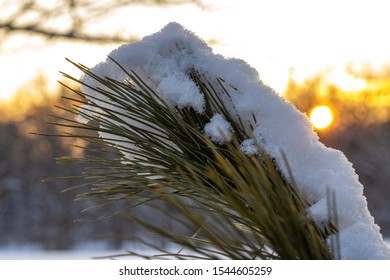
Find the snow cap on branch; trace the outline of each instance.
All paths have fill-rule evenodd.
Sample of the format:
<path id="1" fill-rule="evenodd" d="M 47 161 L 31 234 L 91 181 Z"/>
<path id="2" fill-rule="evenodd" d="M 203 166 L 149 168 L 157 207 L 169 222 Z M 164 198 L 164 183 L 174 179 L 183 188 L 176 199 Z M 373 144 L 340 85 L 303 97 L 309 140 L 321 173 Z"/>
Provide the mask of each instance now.
<path id="1" fill-rule="evenodd" d="M 204 97 L 188 74 L 194 70 L 207 80 L 214 81 L 218 78 L 223 78 L 231 87 L 228 98 L 223 100 L 231 115 L 251 124 L 253 140 L 244 141 L 240 147 L 245 154 L 255 154 L 256 143 L 260 143 L 262 147 L 275 161 L 282 174 L 292 182 L 286 163 L 281 151 L 286 155 L 297 188 L 311 206 L 306 212 L 320 226 L 330 222 L 327 199 L 327 189 L 331 186 L 335 191 L 339 234 L 341 259 L 390 259 L 390 251 L 384 242 L 377 225 L 368 210 L 366 199 L 363 194 L 363 187 L 360 183 L 354 169 L 342 152 L 326 147 L 320 142 L 307 117 L 261 81 L 257 72 L 244 61 L 236 59 L 229 59 L 213 53 L 212 49 L 201 39 L 177 23 L 170 23 L 160 31 L 135 43 L 124 45 L 111 52 L 109 56 L 127 70 L 135 72 L 155 89 L 170 106 L 176 106 L 180 108 L 189 107 L 200 113 L 205 111 Z M 224 139 L 229 140 L 233 132 L 229 123 L 220 115 L 216 114 L 203 130 L 215 143 L 223 143 Z M 108 59 L 92 68 L 92 72 L 101 77 L 109 77 L 122 82 L 128 77 L 112 60 Z M 86 76 L 81 80 L 93 88 L 101 86 L 92 78 Z M 104 98 L 87 86 L 82 91 L 97 98 Z"/>

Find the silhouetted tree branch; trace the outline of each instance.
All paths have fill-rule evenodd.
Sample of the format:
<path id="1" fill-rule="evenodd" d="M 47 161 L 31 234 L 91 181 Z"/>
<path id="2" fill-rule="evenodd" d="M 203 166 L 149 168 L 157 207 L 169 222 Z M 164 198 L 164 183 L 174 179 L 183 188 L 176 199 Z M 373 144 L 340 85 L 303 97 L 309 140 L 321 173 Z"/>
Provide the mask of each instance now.
<path id="1" fill-rule="evenodd" d="M 128 42 L 137 38 L 126 35 L 112 34 L 111 35 L 95 33 L 87 30 L 87 25 L 94 21 L 104 19 L 108 14 L 118 10 L 135 4 L 148 5 L 175 5 L 191 3 L 201 8 L 205 8 L 201 0 L 101 0 L 58 0 L 49 2 L 40 0 L 24 0 L 18 1 L 6 0 L 0 4 L 0 33 L 3 38 L 3 43 L 9 34 L 24 33 L 43 37 L 49 39 L 58 38 L 91 42 Z"/>

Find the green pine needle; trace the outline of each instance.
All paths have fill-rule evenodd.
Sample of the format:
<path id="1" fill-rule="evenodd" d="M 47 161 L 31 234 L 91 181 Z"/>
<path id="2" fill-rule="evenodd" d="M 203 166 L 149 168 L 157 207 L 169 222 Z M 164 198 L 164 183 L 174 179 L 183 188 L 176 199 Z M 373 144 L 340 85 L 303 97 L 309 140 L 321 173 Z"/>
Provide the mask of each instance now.
<path id="1" fill-rule="evenodd" d="M 309 206 L 294 184 L 289 184 L 282 175 L 272 159 L 258 146 L 259 154 L 252 156 L 244 155 L 238 144 L 252 136 L 252 126 L 257 122 L 247 123 L 231 112 L 226 105 L 230 97 L 229 92 L 236 90 L 221 78 L 210 81 L 195 71 L 190 71 L 190 76 L 205 97 L 205 113 L 199 113 L 189 108 L 179 108 L 170 106 L 140 77 L 132 71 L 126 72 L 128 79 L 124 82 L 94 75 L 87 67 L 72 62 L 75 66 L 100 83 L 101 87 L 92 89 L 99 93 L 98 97 L 74 90 L 74 96 L 65 98 L 79 104 L 89 105 L 81 110 L 77 106 L 71 109 L 62 108 L 88 120 L 86 124 L 70 120 L 59 119 L 56 125 L 77 128 L 77 133 L 62 136 L 80 138 L 103 146 L 103 150 L 94 150 L 95 155 L 78 158 L 63 157 L 57 160 L 62 163 L 83 163 L 89 166 L 83 174 L 75 177 L 86 179 L 90 187 L 88 191 L 77 195 L 77 199 L 95 199 L 96 203 L 92 208 L 110 205 L 122 205 L 105 216 L 122 213 L 151 232 L 169 240 L 183 249 L 173 253 L 155 246 L 138 236 L 137 240 L 162 253 L 154 257 L 216 259 L 333 259 L 332 253 L 326 242 L 329 235 L 337 231 L 331 224 L 321 229 L 308 217 L 306 210 Z M 232 126 L 234 133 L 232 141 L 220 146 L 215 145 L 204 135 L 203 128 L 217 112 L 221 114 Z M 158 226 L 154 223 L 129 214 L 128 210 L 140 205 L 145 205 L 172 220 L 189 234 Z M 163 208 L 160 203 L 168 203 L 170 209 Z M 77 80 L 65 74 L 70 80 Z M 130 252 L 140 257 L 140 253 Z M 99 134 L 104 133 L 104 140 Z"/>

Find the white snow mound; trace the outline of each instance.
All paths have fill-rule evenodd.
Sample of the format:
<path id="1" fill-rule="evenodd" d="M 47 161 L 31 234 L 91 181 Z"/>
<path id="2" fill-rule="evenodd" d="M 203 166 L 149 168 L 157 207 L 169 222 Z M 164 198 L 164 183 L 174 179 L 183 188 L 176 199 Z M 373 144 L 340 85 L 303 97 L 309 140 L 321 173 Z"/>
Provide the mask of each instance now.
<path id="1" fill-rule="evenodd" d="M 319 140 L 307 117 L 261 81 L 257 72 L 244 61 L 236 59 L 229 59 L 214 53 L 208 45 L 194 34 L 176 23 L 170 23 L 160 31 L 137 42 L 121 46 L 108 55 L 128 70 L 133 70 L 155 88 L 169 105 L 182 107 L 191 107 L 198 112 L 204 111 L 204 96 L 187 74 L 193 68 L 210 80 L 220 76 L 236 90 L 231 96 L 232 114 L 236 114 L 254 126 L 254 139 L 245 140 L 240 147 L 246 154 L 256 154 L 255 141 L 261 144 L 271 157 L 273 157 L 284 175 L 290 180 L 281 152 L 286 154 L 296 185 L 312 206 L 308 209 L 308 213 L 320 226 L 329 220 L 326 195 L 328 187 L 334 189 L 336 197 L 341 259 L 390 259 L 390 250 L 384 242 L 378 227 L 368 210 L 366 199 L 363 193 L 363 187 L 360 183 L 354 169 L 342 152 L 325 147 Z M 233 132 L 228 122 L 220 115 L 216 115 L 205 128 L 205 133 L 217 144 L 229 139 Z M 108 59 L 92 68 L 92 72 L 101 77 L 109 77 L 122 81 L 128 77 L 112 60 Z M 84 75 L 81 81 L 96 88 L 101 86 L 93 78 Z M 91 95 L 99 94 L 87 87 L 83 87 L 83 91 Z M 253 115 L 258 122 L 253 122 Z"/>
<path id="2" fill-rule="evenodd" d="M 230 141 L 232 136 L 232 129 L 230 123 L 226 121 L 222 115 L 220 114 L 216 114 L 211 118 L 210 122 L 205 125 L 204 130 L 207 136 L 209 136 L 212 141 L 218 144 L 222 144 L 226 141 Z"/>

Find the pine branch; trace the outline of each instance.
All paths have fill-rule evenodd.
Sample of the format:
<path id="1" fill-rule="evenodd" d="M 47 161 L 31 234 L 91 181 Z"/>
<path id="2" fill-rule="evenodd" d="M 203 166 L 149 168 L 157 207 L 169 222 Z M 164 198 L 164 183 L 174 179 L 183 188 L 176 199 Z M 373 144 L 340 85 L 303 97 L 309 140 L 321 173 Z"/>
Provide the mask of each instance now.
<path id="1" fill-rule="evenodd" d="M 221 78 L 207 80 L 194 70 L 189 75 L 205 97 L 206 109 L 202 114 L 188 108 L 170 107 L 151 86 L 134 72 L 123 69 L 129 78 L 124 82 L 97 76 L 85 66 L 73 63 L 86 74 L 102 85 L 93 89 L 98 95 L 86 95 L 89 102 L 79 109 L 71 109 L 83 119 L 85 123 L 76 123 L 71 119 L 67 125 L 79 128 L 81 132 L 66 136 L 79 137 L 109 147 L 114 156 L 107 158 L 105 154 L 77 159 L 61 158 L 60 163 L 81 162 L 89 164 L 89 168 L 82 175 L 91 185 L 89 191 L 78 195 L 78 199 L 97 199 L 101 202 L 93 207 L 115 205 L 123 200 L 127 206 L 110 212 L 107 216 L 124 212 L 140 205 L 147 205 L 188 230 L 192 233 L 187 235 L 157 226 L 151 222 L 128 214 L 128 218 L 143 226 L 148 230 L 163 237 L 188 250 L 190 254 L 181 252 L 170 254 L 163 250 L 163 255 L 183 259 L 189 258 L 274 259 L 331 259 L 332 255 L 326 241 L 329 235 L 337 231 L 331 224 L 321 230 L 305 213 L 309 206 L 295 186 L 287 182 L 271 158 L 263 150 L 257 142 L 258 153 L 249 157 L 241 151 L 239 143 L 251 137 L 253 123 L 247 123 L 231 113 L 225 104 L 229 97 L 229 84 Z M 226 141 L 221 145 L 214 144 L 204 133 L 204 128 L 215 114 L 220 114 L 232 125 L 233 135 L 231 141 Z M 155 202 L 168 203 L 175 211 L 168 211 Z M 90 130 L 97 132 L 94 136 L 83 134 Z M 75 91 L 76 96 L 81 93 Z"/>

